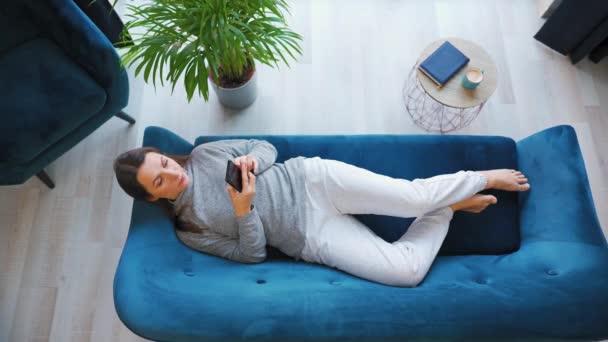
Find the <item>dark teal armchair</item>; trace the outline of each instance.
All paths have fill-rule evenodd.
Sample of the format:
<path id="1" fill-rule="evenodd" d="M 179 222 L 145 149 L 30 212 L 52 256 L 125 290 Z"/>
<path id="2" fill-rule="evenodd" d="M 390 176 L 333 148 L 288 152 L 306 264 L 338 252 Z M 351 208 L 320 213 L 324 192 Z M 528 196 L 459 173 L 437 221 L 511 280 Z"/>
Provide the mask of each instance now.
<path id="1" fill-rule="evenodd" d="M 122 111 L 128 101 L 129 90 L 126 70 L 120 66 L 120 59 L 113 45 L 72 0 L 17 0 L 4 3 L 0 8 L 0 117 L 0 185 L 21 184 L 35 175 L 51 188 L 55 186 L 44 170 L 46 166 L 81 141 L 112 117 L 116 116 L 132 124 L 136 121 Z"/>

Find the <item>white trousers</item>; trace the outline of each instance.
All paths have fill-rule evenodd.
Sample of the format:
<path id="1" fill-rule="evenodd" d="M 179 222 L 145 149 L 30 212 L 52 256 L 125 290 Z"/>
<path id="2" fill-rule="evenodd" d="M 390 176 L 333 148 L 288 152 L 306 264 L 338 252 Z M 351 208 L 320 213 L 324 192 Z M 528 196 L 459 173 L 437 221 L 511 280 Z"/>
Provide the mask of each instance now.
<path id="1" fill-rule="evenodd" d="M 329 266 L 368 280 L 392 286 L 415 287 L 423 280 L 431 266 L 448 232 L 449 223 L 454 214 L 449 205 L 468 198 L 485 188 L 487 181 L 486 177 L 474 171 L 464 171 L 411 181 L 389 177 L 339 161 L 315 157 L 304 160 L 306 179 L 306 198 L 303 204 L 307 209 L 306 243 L 301 256 L 305 261 Z M 373 214 L 403 217 L 417 217 L 402 238 L 392 243 L 387 242 L 349 214 Z"/>

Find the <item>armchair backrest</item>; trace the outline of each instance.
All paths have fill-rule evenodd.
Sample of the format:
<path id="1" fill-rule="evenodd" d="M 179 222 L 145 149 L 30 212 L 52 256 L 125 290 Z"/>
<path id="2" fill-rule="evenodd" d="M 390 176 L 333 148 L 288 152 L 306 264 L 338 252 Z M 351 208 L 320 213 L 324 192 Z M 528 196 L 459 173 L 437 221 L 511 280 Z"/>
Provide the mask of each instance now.
<path id="1" fill-rule="evenodd" d="M 111 42 L 77 5 L 73 0 L 14 0 L 22 3 L 34 26 L 40 28 L 40 36 L 52 41 L 68 56 L 81 67 L 107 92 L 107 103 L 113 107 L 106 110 L 116 112 L 125 107 L 128 99 L 128 81 L 126 69 L 120 66 L 120 57 Z"/>
<path id="2" fill-rule="evenodd" d="M 9 50 L 40 35 L 40 31 L 37 26 L 33 23 L 28 11 L 27 12 L 21 1 L 11 1 L 13 0 L 4 2 L 0 8 L 0 56 Z"/>

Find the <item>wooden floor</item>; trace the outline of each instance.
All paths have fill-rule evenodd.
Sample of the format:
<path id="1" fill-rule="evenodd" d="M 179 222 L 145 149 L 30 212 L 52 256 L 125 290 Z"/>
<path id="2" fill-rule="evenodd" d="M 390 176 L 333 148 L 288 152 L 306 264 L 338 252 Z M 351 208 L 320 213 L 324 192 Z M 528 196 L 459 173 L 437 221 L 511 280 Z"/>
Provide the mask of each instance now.
<path id="1" fill-rule="evenodd" d="M 608 60 L 596 65 L 586 60 L 573 67 L 567 58 L 553 52 L 534 40 L 533 36 L 543 23 L 536 0 L 365 0 L 292 0 L 290 23 L 293 30 L 304 36 L 303 56 L 289 68 L 283 66 L 278 70 L 259 64 L 259 96 L 253 106 L 241 112 L 223 110 L 213 93 L 208 104 L 197 98 L 188 105 L 183 87 L 177 86 L 173 96 L 169 86 L 155 90 L 130 70 L 130 102 L 125 110 L 138 120 L 134 127 L 117 118 L 111 120 L 49 166 L 47 170 L 58 186 L 51 192 L 35 177 L 21 186 L 0 187 L 0 341 L 141 341 L 121 323 L 114 309 L 112 291 L 113 277 L 127 235 L 132 201 L 116 184 L 111 167 L 113 158 L 121 152 L 141 145 L 144 128 L 150 125 L 164 126 L 191 141 L 201 134 L 329 134 L 372 133 L 427 134 L 414 124 L 405 109 L 401 93 L 407 74 L 426 45 L 439 38 L 453 36 L 472 40 L 484 47 L 497 63 L 499 74 L 498 88 L 477 119 L 469 127 L 449 134 L 502 135 L 518 140 L 553 125 L 570 124 L 576 129 L 585 160 L 598 213 L 605 232 L 608 227 L 608 153 Z M 119 1 L 118 10 L 124 19 L 125 4 L 139 1 Z"/>

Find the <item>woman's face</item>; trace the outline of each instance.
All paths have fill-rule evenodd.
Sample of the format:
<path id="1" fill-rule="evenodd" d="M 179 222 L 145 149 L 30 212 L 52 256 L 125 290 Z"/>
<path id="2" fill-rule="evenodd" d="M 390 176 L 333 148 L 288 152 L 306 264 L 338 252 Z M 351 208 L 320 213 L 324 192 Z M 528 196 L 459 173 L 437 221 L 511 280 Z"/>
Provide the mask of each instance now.
<path id="1" fill-rule="evenodd" d="M 151 195 L 150 201 L 154 201 L 165 198 L 172 200 L 176 199 L 181 192 L 189 186 L 190 180 L 184 170 L 177 162 L 170 158 L 154 152 L 147 152 L 145 158 L 144 162 L 140 167 L 136 175 L 137 180 Z"/>

